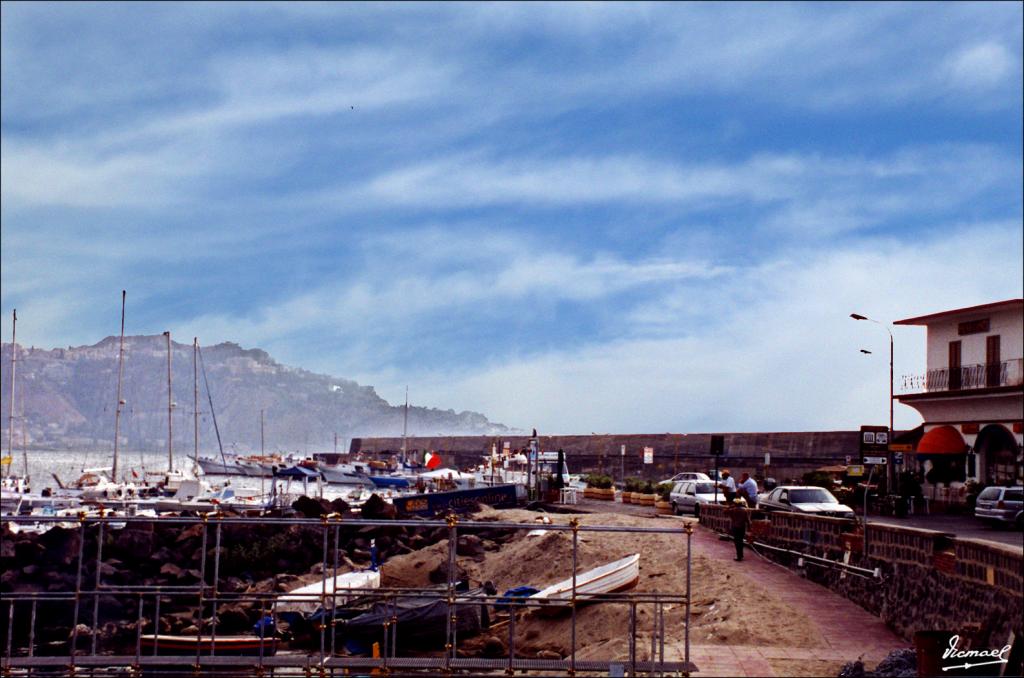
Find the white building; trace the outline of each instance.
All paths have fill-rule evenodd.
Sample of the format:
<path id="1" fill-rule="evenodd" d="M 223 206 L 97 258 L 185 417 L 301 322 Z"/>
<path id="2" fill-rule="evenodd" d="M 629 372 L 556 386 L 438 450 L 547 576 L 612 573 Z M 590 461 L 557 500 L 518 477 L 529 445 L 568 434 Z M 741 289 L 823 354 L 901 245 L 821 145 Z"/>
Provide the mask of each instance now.
<path id="1" fill-rule="evenodd" d="M 1004 301 L 936 313 L 897 321 L 895 325 L 918 325 L 927 327 L 927 370 L 926 374 L 903 377 L 902 394 L 894 396 L 898 401 L 916 409 L 924 419 L 923 434 L 915 445 L 915 452 L 926 473 L 926 492 L 951 502 L 962 500 L 964 481 L 971 480 L 992 484 L 1022 483 L 1022 450 L 1024 443 L 1024 371 L 1024 299 Z"/>

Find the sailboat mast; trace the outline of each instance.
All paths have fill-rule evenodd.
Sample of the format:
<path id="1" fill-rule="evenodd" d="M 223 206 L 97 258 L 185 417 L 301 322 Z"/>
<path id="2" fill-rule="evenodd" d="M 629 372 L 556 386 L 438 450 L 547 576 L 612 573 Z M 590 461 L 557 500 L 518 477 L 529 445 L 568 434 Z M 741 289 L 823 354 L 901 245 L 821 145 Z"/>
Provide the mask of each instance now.
<path id="1" fill-rule="evenodd" d="M 16 345 L 16 309 L 12 309 L 12 329 L 10 391 L 9 436 L 9 456 L 13 463 L 14 416 L 15 408 L 15 395 Z M 28 476 L 27 457 L 25 460 L 25 475 Z"/>
<path id="2" fill-rule="evenodd" d="M 125 313 L 126 291 L 122 289 L 121 328 L 120 333 L 118 367 L 117 398 L 117 404 L 115 412 L 115 427 L 114 450 L 112 468 L 112 480 L 116 482 L 118 466 L 119 432 L 119 426 L 122 403 L 123 405 L 122 392 L 123 360 L 124 350 L 124 335 Z"/>
<path id="3" fill-rule="evenodd" d="M 265 456 L 265 449 L 264 426 L 264 410 L 261 409 L 260 414 L 260 429 L 261 451 L 261 456 Z"/>
<path id="4" fill-rule="evenodd" d="M 193 350 L 194 392 L 194 464 L 198 468 L 199 461 L 199 422 L 198 399 L 198 362 L 197 358 L 198 346 L 198 342 L 197 337 L 194 337 Z"/>
<path id="5" fill-rule="evenodd" d="M 167 366 L 168 412 L 168 474 L 173 470 L 172 431 L 172 419 L 173 403 L 171 373 L 171 334 L 169 330 L 163 333 L 166 338 L 167 350 Z"/>
<path id="6" fill-rule="evenodd" d="M 403 464 L 407 462 L 407 435 L 408 413 L 408 386 L 406 386 L 404 413 L 403 425 L 402 454 L 402 460 Z"/>

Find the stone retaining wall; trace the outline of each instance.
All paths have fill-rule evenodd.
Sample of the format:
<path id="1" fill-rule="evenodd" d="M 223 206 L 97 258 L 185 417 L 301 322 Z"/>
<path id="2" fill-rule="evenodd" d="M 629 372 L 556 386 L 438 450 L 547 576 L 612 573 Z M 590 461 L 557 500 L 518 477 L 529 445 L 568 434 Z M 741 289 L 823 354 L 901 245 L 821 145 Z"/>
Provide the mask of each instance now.
<path id="1" fill-rule="evenodd" d="M 1019 638 L 1024 632 L 1024 553 L 1012 547 L 958 539 L 952 534 L 913 528 L 869 524 L 866 556 L 860 526 L 853 521 L 780 512 L 768 513 L 755 512 L 750 540 L 808 555 L 821 556 L 882 573 L 881 579 L 867 578 L 806 562 L 802 568 L 797 568 L 797 556 L 761 548 L 760 553 L 835 591 L 882 618 L 894 630 L 910 640 L 917 631 L 951 631 L 976 648 L 1002 648 L 1012 633 Z M 719 532 L 728 531 L 728 520 L 723 506 L 702 506 L 700 524 Z"/>
<path id="2" fill-rule="evenodd" d="M 715 459 L 710 454 L 710 433 L 666 434 L 607 434 L 539 436 L 542 450 L 564 449 L 570 471 L 574 473 L 606 473 L 621 482 L 623 474 L 657 481 L 681 471 L 705 471 L 714 467 Z M 757 477 L 764 477 L 764 454 L 770 453 L 769 475 L 779 479 L 800 478 L 803 473 L 825 466 L 846 463 L 846 457 L 859 458 L 859 431 L 809 431 L 796 432 L 724 433 L 725 456 L 719 458 L 720 466 L 738 473 L 746 470 Z M 513 450 L 528 448 L 529 436 L 418 436 L 405 439 L 405 447 L 416 459 L 429 450 L 439 452 L 447 463 L 462 467 L 478 465 L 494 446 L 500 450 L 507 441 Z M 349 451 L 385 456 L 397 455 L 404 445 L 401 437 L 374 437 L 370 438 L 353 438 Z M 643 464 L 643 447 L 654 448 L 653 464 Z M 620 451 L 623 444 L 628 451 L 623 459 Z"/>

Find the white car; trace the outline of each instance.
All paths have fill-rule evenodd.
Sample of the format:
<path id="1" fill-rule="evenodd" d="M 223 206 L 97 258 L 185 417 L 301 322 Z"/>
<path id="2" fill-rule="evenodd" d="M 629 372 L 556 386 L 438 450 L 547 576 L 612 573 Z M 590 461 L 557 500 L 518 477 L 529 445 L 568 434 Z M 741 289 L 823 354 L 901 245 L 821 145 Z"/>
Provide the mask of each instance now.
<path id="1" fill-rule="evenodd" d="M 716 496 L 714 482 L 706 480 L 685 480 L 677 483 L 670 495 L 670 500 L 674 514 L 678 515 L 683 512 L 691 512 L 697 517 L 700 513 L 700 505 L 709 504 L 724 500 L 724 495 L 720 490 Z"/>
<path id="2" fill-rule="evenodd" d="M 665 483 L 670 483 L 674 485 L 682 481 L 694 480 L 697 481 L 709 481 L 710 477 L 704 473 L 698 472 L 681 472 L 668 479 L 660 480 L 658 484 Z"/>
<path id="3" fill-rule="evenodd" d="M 758 508 L 765 512 L 778 511 L 792 512 L 844 518 L 854 518 L 854 512 L 852 508 L 842 504 L 826 489 L 814 486 L 780 486 L 768 493 L 760 495 L 758 503 Z"/>

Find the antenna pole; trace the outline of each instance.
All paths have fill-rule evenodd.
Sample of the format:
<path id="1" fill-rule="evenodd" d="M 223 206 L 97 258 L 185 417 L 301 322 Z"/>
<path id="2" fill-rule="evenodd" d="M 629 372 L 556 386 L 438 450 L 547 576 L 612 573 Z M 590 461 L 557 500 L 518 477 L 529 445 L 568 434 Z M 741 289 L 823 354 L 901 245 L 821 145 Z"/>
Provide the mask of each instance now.
<path id="1" fill-rule="evenodd" d="M 16 339 L 16 324 L 17 320 L 16 309 L 12 309 L 12 328 L 11 361 L 10 404 L 9 423 L 9 454 L 13 466 L 13 454 L 14 426 L 13 426 L 15 406 L 15 388 L 16 352 L 17 348 Z M 27 459 L 26 457 L 24 471 L 26 478 L 28 474 Z"/>
<path id="2" fill-rule="evenodd" d="M 408 413 L 408 386 L 406 386 L 405 393 L 404 418 L 403 423 L 403 430 L 402 447 L 401 449 L 403 466 L 407 461 L 407 435 Z"/>
<path id="3" fill-rule="evenodd" d="M 197 357 L 198 347 L 198 339 L 194 336 L 193 349 L 194 394 L 194 463 L 198 473 L 199 459 L 199 421 L 198 398 L 198 361 Z"/>
<path id="4" fill-rule="evenodd" d="M 121 324 L 119 345 L 118 362 L 117 403 L 115 414 L 115 427 L 114 450 L 112 468 L 112 480 L 116 483 L 118 467 L 119 431 L 121 408 L 123 403 L 122 394 L 123 361 L 124 351 L 124 334 L 126 291 L 122 290 Z"/>
<path id="5" fill-rule="evenodd" d="M 172 423 L 173 403 L 171 373 L 171 334 L 169 330 L 163 333 L 166 338 L 167 352 L 167 377 L 168 399 L 168 472 L 169 474 L 173 469 L 172 432 Z"/>

